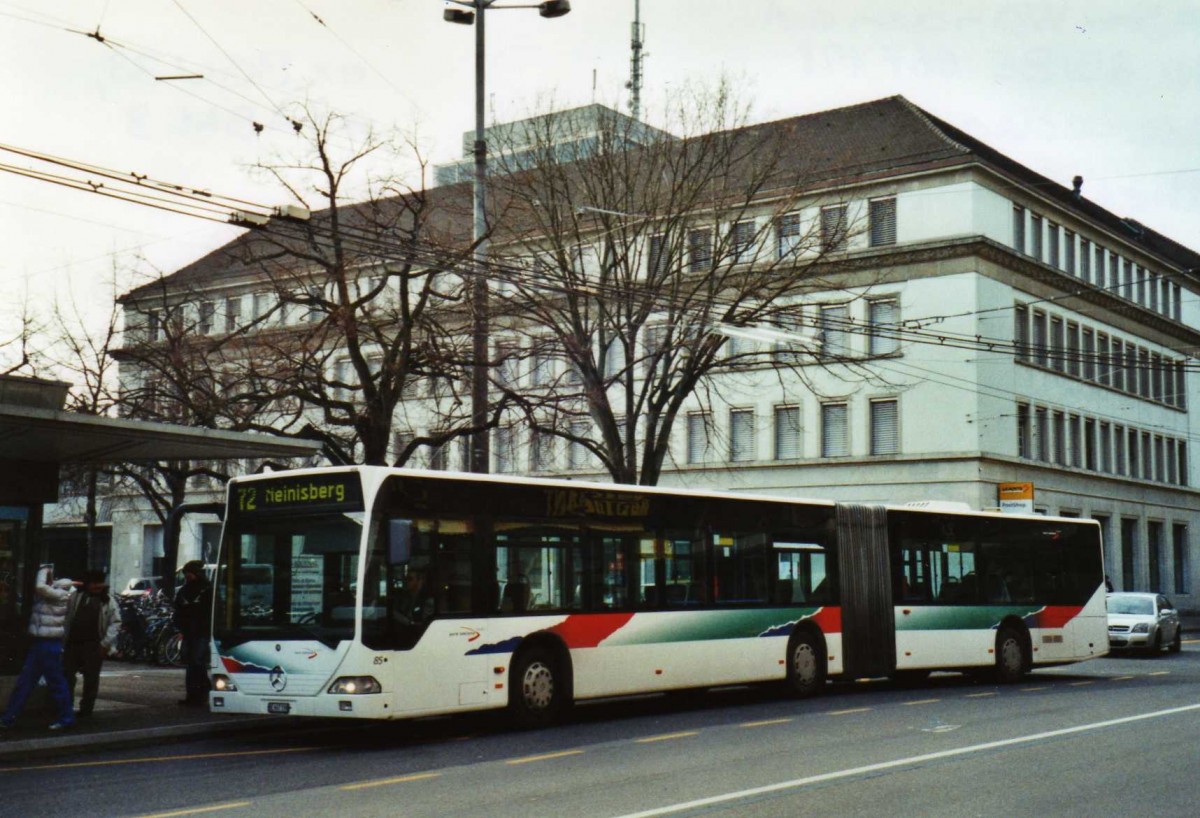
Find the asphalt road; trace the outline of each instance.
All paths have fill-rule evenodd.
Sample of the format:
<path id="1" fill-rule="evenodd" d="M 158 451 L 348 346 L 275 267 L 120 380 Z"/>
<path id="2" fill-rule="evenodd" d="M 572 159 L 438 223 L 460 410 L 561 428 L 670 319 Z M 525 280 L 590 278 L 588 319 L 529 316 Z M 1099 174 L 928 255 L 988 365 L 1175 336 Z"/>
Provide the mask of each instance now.
<path id="1" fill-rule="evenodd" d="M 580 706 L 569 725 L 519 733 L 494 716 L 469 716 L 393 724 L 311 722 L 298 729 L 89 753 L 0 767 L 0 815 L 150 815 L 265 816 L 628 816 L 632 815 L 841 816 L 1192 816 L 1200 813 L 1200 686 L 1200 643 L 1189 643 L 1181 654 L 1149 658 L 1109 658 L 1034 674 L 1024 683 L 999 688 L 946 673 L 919 687 L 906 688 L 883 682 L 832 685 L 826 695 L 808 702 L 779 698 L 764 690 L 744 688 Z"/>

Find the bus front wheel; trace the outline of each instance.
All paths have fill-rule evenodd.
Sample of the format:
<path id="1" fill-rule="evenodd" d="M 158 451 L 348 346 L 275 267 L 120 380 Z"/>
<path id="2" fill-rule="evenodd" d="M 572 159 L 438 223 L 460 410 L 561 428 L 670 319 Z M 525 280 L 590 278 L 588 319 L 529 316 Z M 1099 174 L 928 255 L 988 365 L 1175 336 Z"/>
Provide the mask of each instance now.
<path id="1" fill-rule="evenodd" d="M 1011 626 L 1007 626 L 1000 629 L 996 639 L 996 657 L 995 676 L 997 681 L 1003 684 L 1009 684 L 1019 682 L 1024 676 L 1028 668 L 1028 663 L 1024 641 L 1019 631 Z"/>
<path id="2" fill-rule="evenodd" d="M 786 683 L 788 692 L 795 697 L 804 698 L 814 696 L 824 688 L 826 673 L 826 664 L 820 643 L 811 633 L 800 631 L 793 634 L 789 641 L 787 659 L 787 674 Z"/>
<path id="3" fill-rule="evenodd" d="M 559 663 L 552 652 L 543 647 L 533 647 L 520 653 L 514 659 L 510 681 L 510 711 L 517 725 L 523 728 L 535 728 L 552 723 L 563 711 L 567 694 L 565 681 Z"/>

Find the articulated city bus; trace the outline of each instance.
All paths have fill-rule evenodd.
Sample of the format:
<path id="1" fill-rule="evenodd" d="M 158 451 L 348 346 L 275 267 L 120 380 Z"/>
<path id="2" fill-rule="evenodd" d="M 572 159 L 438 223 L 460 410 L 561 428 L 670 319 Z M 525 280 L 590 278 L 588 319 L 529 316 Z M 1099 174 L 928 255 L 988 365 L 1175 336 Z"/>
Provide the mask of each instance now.
<path id="1" fill-rule="evenodd" d="M 887 507 L 579 482 L 360 467 L 275 473 L 232 480 L 215 584 L 211 707 L 214 711 L 389 719 L 508 707 L 520 722 L 533 725 L 551 721 L 575 701 L 656 691 L 772 681 L 796 696 L 816 695 L 830 678 L 921 677 L 936 669 L 987 673 L 1002 682 L 1014 682 L 1034 667 L 1081 661 L 1108 651 L 1100 529 L 1091 521 L 971 512 L 950 508 Z"/>

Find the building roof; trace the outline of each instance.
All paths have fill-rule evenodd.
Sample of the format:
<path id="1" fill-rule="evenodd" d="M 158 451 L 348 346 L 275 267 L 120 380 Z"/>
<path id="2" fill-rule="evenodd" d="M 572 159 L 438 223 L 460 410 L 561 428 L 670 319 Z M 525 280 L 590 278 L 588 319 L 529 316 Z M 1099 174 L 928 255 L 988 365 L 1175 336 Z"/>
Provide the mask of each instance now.
<path id="1" fill-rule="evenodd" d="M 1030 169 L 947 122 L 922 109 L 899 95 L 854 105 L 750 126 L 741 130 L 778 140 L 784 147 L 782 167 L 813 190 L 926 170 L 983 164 L 1021 185 L 1035 190 L 1085 220 L 1093 221 L 1186 271 L 1200 274 L 1200 254 L 1129 218 L 1123 218 Z M 201 282 L 228 272 L 262 239 L 251 231 L 161 280 L 131 291 L 123 299 L 136 299 L 182 285 Z M 443 228 L 466 241 L 470 230 L 470 184 L 466 183 L 430 189 L 423 194 L 442 209 Z"/>

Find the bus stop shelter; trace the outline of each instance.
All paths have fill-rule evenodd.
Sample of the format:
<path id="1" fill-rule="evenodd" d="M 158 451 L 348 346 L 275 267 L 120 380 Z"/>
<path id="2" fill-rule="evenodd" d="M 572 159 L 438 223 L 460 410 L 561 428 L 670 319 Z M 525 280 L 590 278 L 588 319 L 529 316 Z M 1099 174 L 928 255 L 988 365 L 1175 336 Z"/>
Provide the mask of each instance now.
<path id="1" fill-rule="evenodd" d="M 307 457 L 318 451 L 319 443 L 256 434 L 184 427 L 169 424 L 85 415 L 63 410 L 69 384 L 23 377 L 0 376 L 0 677 L 9 676 L 19 670 L 36 569 L 46 556 L 42 528 L 44 504 L 58 501 L 60 467 L 71 464 L 104 464 L 186 460 Z"/>

